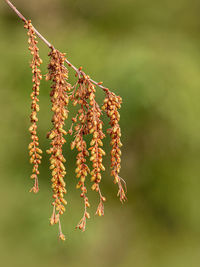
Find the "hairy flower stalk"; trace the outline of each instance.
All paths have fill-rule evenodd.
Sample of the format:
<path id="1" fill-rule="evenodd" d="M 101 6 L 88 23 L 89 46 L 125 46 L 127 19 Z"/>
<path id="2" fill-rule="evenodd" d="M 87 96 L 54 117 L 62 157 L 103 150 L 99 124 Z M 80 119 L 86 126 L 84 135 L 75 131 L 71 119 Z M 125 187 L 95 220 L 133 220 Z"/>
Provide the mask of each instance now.
<path id="1" fill-rule="evenodd" d="M 61 227 L 60 220 L 60 216 L 64 213 L 65 209 L 64 205 L 68 204 L 63 195 L 67 193 L 65 186 L 66 186 L 64 179 L 64 177 L 66 174 L 64 163 L 66 162 L 62 152 L 62 148 L 65 142 L 66 142 L 63 136 L 68 133 L 63 129 L 65 120 L 68 116 L 68 112 L 67 107 L 69 101 L 69 97 L 67 93 L 72 89 L 69 83 L 67 83 L 68 75 L 68 70 L 64 67 L 65 55 L 58 51 L 52 48 L 51 52 L 49 53 L 50 59 L 50 63 L 48 67 L 49 71 L 46 77 L 47 80 L 51 80 L 52 82 L 51 88 L 52 88 L 50 95 L 52 104 L 52 110 L 54 113 L 52 120 L 53 125 L 53 129 L 47 134 L 47 137 L 52 140 L 51 143 L 51 148 L 46 153 L 51 154 L 50 161 L 50 168 L 52 172 L 52 180 L 53 198 L 54 200 L 52 204 L 53 206 L 53 213 L 50 222 L 51 225 L 59 223 L 59 237 L 61 240 L 65 240 L 65 237 L 62 232 Z"/>
<path id="2" fill-rule="evenodd" d="M 38 168 L 40 163 L 41 163 L 41 155 L 42 151 L 39 147 L 39 145 L 37 133 L 37 120 L 38 122 L 37 114 L 39 111 L 39 98 L 38 100 L 39 92 L 40 81 L 42 78 L 41 72 L 39 68 L 39 67 L 42 62 L 42 61 L 39 56 L 39 50 L 37 46 L 38 41 L 37 43 L 35 32 L 30 20 L 25 22 L 24 28 L 28 29 L 27 33 L 29 37 L 28 39 L 29 49 L 31 53 L 32 57 L 32 60 L 30 66 L 31 67 L 33 76 L 32 77 L 33 86 L 32 88 L 32 92 L 30 96 L 32 101 L 31 104 L 31 113 L 30 117 L 31 125 L 29 128 L 29 131 L 31 135 L 31 140 L 32 140 L 29 146 L 30 163 L 33 164 L 31 179 L 34 179 L 34 184 L 30 191 L 31 192 L 37 193 L 39 191 L 38 178 L 39 172 Z"/>
<path id="3" fill-rule="evenodd" d="M 102 106 L 102 110 L 105 110 L 107 115 L 110 119 L 110 122 L 111 128 L 108 129 L 107 132 L 111 136 L 111 140 L 110 145 L 112 146 L 111 153 L 111 174 L 114 178 L 114 183 L 117 183 L 119 188 L 118 193 L 119 198 L 120 196 L 120 201 L 122 202 L 126 200 L 126 197 L 124 189 L 122 185 L 123 182 L 126 190 L 126 184 L 125 182 L 119 175 L 121 167 L 121 149 L 122 144 L 120 139 L 121 135 L 121 130 L 119 125 L 120 115 L 118 111 L 119 110 L 121 106 L 122 100 L 120 96 L 117 96 L 113 93 L 109 91 L 106 92 L 106 97 L 104 100 L 104 105 Z"/>

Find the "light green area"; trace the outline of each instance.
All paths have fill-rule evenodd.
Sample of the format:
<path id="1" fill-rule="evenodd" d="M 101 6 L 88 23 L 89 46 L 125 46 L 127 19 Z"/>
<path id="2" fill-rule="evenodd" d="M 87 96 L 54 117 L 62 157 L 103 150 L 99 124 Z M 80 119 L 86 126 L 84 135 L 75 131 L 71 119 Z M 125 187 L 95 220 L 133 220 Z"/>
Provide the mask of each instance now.
<path id="1" fill-rule="evenodd" d="M 107 198 L 104 217 L 98 218 L 94 215 L 98 200 L 97 195 L 89 190 L 91 220 L 87 222 L 87 231 L 83 233 L 74 229 L 83 212 L 83 204 L 79 196 L 80 192 L 75 189 L 76 181 L 74 173 L 76 155 L 69 150 L 70 137 L 65 147 L 68 173 L 66 178 L 68 190 L 67 199 L 68 203 L 67 210 L 62 220 L 63 230 L 68 240 L 64 243 L 58 241 L 56 226 L 50 228 L 48 220 L 51 214 L 51 194 L 48 156 L 44 152 L 40 178 L 40 192 L 37 196 L 27 193 L 31 186 L 30 174 L 31 168 L 28 159 L 27 147 L 29 142 L 29 124 L 31 81 L 31 73 L 29 67 L 30 56 L 27 47 L 27 38 L 23 25 L 3 1 L 0 5 L 0 82 L 1 86 L 0 109 L 0 196 L 1 203 L 0 230 L 0 251 L 1 267 L 23 267 L 27 266 L 48 267 L 108 266 L 127 267 L 198 267 L 200 260 L 200 120 L 200 49 L 199 18 L 200 2 L 185 0 L 178 1 L 166 0 L 162 1 L 134 0 L 103 0 L 99 1 L 81 0 L 54 1 L 50 0 L 35 1 L 15 0 L 15 3 L 25 16 L 32 18 L 33 23 L 40 32 L 60 50 L 67 53 L 67 58 L 77 66 L 81 66 L 93 78 L 98 81 L 103 80 L 106 85 L 123 98 L 121 118 L 123 149 L 121 176 L 127 181 L 128 191 L 128 202 L 122 206 L 116 196 L 117 188 L 113 183 L 108 170 L 104 175 L 102 181 L 102 190 Z M 43 151 L 49 147 L 49 141 L 44 137 L 51 127 L 51 116 L 49 94 L 49 84 L 43 80 L 41 86 L 39 122 L 39 137 Z M 40 54 L 43 60 L 42 71 L 46 74 L 47 54 L 48 50 L 44 44 L 40 42 Z M 109 171 L 109 138 L 105 138 L 105 146 L 108 154 L 105 165 Z M 98 97 L 100 104 L 104 95 L 99 89 Z"/>

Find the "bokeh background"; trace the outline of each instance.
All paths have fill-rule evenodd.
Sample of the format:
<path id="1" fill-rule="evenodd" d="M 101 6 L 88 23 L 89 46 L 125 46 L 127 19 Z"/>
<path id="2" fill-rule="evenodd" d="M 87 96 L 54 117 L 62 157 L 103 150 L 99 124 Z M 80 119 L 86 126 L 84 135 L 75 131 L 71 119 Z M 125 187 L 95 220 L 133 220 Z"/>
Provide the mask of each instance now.
<path id="1" fill-rule="evenodd" d="M 76 154 L 70 151 L 70 137 L 65 146 L 68 174 L 66 178 L 68 190 L 67 198 L 68 202 L 67 210 L 62 220 L 63 230 L 68 239 L 64 244 L 57 239 L 57 226 L 50 227 L 48 220 L 51 214 L 51 192 L 48 156 L 44 152 L 40 178 L 40 191 L 38 195 L 28 193 L 32 183 L 29 177 L 31 171 L 27 149 L 30 138 L 28 131 L 30 110 L 31 74 L 29 67 L 30 57 L 27 47 L 27 37 L 22 23 L 3 0 L 0 4 L 0 81 L 1 86 L 0 107 L 0 211 L 0 252 L 1 266 L 74 267 L 78 266 L 161 267 L 198 267 L 200 259 L 200 141 L 200 21 L 199 16 L 200 0 L 100 0 L 33 0 L 15 0 L 14 3 L 26 18 L 31 18 L 34 25 L 42 34 L 60 50 L 67 53 L 68 58 L 75 66 L 83 66 L 85 72 L 98 81 L 104 80 L 104 84 L 123 97 L 121 120 L 123 148 L 121 176 L 127 181 L 128 191 L 128 201 L 122 206 L 117 197 L 117 187 L 113 183 L 108 171 L 103 175 L 102 190 L 107 198 L 105 205 L 105 216 L 100 218 L 94 215 L 98 200 L 97 194 L 89 191 L 91 219 L 87 223 L 86 233 L 74 229 L 81 217 L 83 208 L 79 190 L 75 190 L 76 180 L 74 173 Z M 43 151 L 48 148 L 49 142 L 46 138 L 46 133 L 51 127 L 51 116 L 49 94 L 49 84 L 43 80 L 41 86 L 39 122 L 39 137 Z M 40 41 L 40 54 L 44 62 L 42 66 L 43 75 L 47 72 L 46 68 L 48 48 Z M 105 139 L 106 154 L 105 165 L 109 168 L 109 138 Z M 98 101 L 102 103 L 103 93 L 98 89 Z M 104 116 L 105 126 L 109 122 Z"/>

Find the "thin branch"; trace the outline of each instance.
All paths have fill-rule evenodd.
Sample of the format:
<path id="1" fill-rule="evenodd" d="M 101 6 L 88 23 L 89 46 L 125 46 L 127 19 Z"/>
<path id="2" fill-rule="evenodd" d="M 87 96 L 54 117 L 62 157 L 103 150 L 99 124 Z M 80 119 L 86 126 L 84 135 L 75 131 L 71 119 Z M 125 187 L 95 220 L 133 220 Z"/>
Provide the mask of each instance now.
<path id="1" fill-rule="evenodd" d="M 27 22 L 27 20 L 19 11 L 9 0 L 5 0 L 10 7 L 17 15 L 23 22 Z M 79 67 L 79 69 L 74 66 L 71 62 L 66 59 L 65 60 L 65 61 L 68 65 L 70 67 L 78 74 L 78 76 L 82 75 L 83 77 L 87 77 L 87 76 Z M 36 34 L 49 48 L 53 48 L 54 50 L 54 46 L 48 41 L 39 33 L 35 27 L 33 27 Z M 106 92 L 108 91 L 108 88 L 105 87 L 100 84 L 103 82 L 99 82 L 99 83 L 95 81 L 90 78 L 88 79 L 94 84 L 102 89 Z"/>

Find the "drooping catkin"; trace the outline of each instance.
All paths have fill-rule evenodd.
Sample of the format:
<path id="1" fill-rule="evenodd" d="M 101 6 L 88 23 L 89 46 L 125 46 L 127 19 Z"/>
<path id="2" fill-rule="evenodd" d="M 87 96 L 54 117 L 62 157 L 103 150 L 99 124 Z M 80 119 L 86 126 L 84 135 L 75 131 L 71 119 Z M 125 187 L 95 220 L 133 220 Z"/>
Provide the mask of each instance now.
<path id="1" fill-rule="evenodd" d="M 31 113 L 30 117 L 31 125 L 29 128 L 29 131 L 31 135 L 31 140 L 32 140 L 29 146 L 30 163 L 33 164 L 31 179 L 34 179 L 34 185 L 30 191 L 31 192 L 37 193 L 39 191 L 38 178 L 39 172 L 38 168 L 40 163 L 41 163 L 41 155 L 42 151 L 39 147 L 39 145 L 37 133 L 37 120 L 38 122 L 37 114 L 39 111 L 39 98 L 38 100 L 39 92 L 40 81 L 42 78 L 41 72 L 39 68 L 39 67 L 42 62 L 42 61 L 39 56 L 39 50 L 37 46 L 38 41 L 37 43 L 35 32 L 30 20 L 25 22 L 24 28 L 26 28 L 27 29 L 29 49 L 31 53 L 32 57 L 32 60 L 30 66 L 31 67 L 33 76 L 32 77 L 33 86 L 32 88 L 32 92 L 30 96 L 32 101 L 31 102 Z"/>
<path id="2" fill-rule="evenodd" d="M 68 116 L 68 112 L 67 107 L 69 100 L 68 92 L 71 90 L 71 85 L 67 82 L 68 76 L 68 70 L 64 66 L 65 56 L 66 55 L 52 48 L 51 52 L 49 53 L 50 61 L 48 68 L 49 72 L 46 77 L 47 80 L 51 80 L 52 82 L 51 88 L 52 88 L 50 95 L 52 104 L 52 110 L 54 114 L 52 118 L 53 128 L 46 136 L 51 140 L 51 148 L 46 153 L 51 154 L 50 161 L 50 168 L 52 172 L 52 177 L 53 201 L 53 212 L 50 221 L 51 225 L 59 223 L 59 236 L 64 241 L 65 237 L 62 232 L 60 222 L 60 216 L 64 213 L 67 202 L 64 198 L 64 194 L 67 194 L 66 185 L 64 178 L 66 172 L 64 164 L 66 161 L 63 155 L 62 147 L 66 141 L 63 136 L 64 136 L 68 133 L 64 129 L 65 120 L 66 120 Z"/>
<path id="3" fill-rule="evenodd" d="M 120 109 L 122 100 L 121 97 L 117 96 L 107 88 L 102 85 L 102 82 L 98 83 L 93 80 L 82 71 L 82 67 L 78 69 L 69 62 L 65 55 L 57 50 L 32 26 L 31 21 L 27 21 L 16 8 L 9 1 L 9 4 L 17 14 L 25 23 L 25 27 L 28 31 L 28 37 L 29 49 L 33 58 L 30 66 L 32 69 L 33 90 L 31 94 L 31 125 L 29 129 L 31 136 L 31 142 L 29 146 L 30 161 L 33 165 L 33 172 L 31 177 L 35 182 L 33 187 L 30 191 L 37 193 L 39 189 L 38 183 L 39 165 L 41 162 L 41 155 L 42 151 L 39 147 L 37 132 L 37 114 L 39 110 L 39 88 L 42 77 L 39 67 L 42 62 L 39 56 L 36 37 L 36 33 L 51 50 L 49 54 L 50 60 L 48 67 L 48 73 L 45 78 L 52 82 L 50 95 L 52 104 L 53 115 L 52 120 L 53 126 L 51 131 L 46 135 L 51 141 L 51 147 L 46 151 L 50 155 L 50 169 L 52 173 L 52 178 L 51 178 L 53 194 L 53 212 L 50 221 L 50 225 L 59 224 L 59 239 L 66 240 L 61 228 L 60 216 L 64 213 L 67 202 L 64 197 L 67 192 L 64 178 L 66 174 L 65 163 L 66 161 L 63 155 L 63 146 L 66 141 L 64 137 L 68 133 L 74 137 L 71 145 L 71 149 L 77 148 L 76 165 L 76 177 L 79 179 L 76 187 L 81 189 L 80 195 L 84 202 L 84 211 L 83 216 L 76 227 L 85 232 L 86 224 L 86 220 L 91 217 L 87 210 L 90 206 L 87 195 L 86 178 L 90 173 L 93 184 L 91 188 L 99 194 L 100 201 L 96 211 L 99 216 L 104 215 L 104 203 L 106 199 L 102 194 L 100 188 L 100 183 L 102 179 L 102 171 L 106 171 L 103 162 L 103 157 L 106 153 L 103 149 L 103 140 L 105 136 L 103 132 L 102 110 L 106 112 L 111 127 L 107 131 L 111 138 L 111 174 L 114 178 L 114 183 L 118 183 L 118 193 L 121 202 L 126 201 L 126 183 L 119 175 L 121 167 L 121 130 L 119 124 L 120 115 L 118 110 Z M 74 105 L 79 107 L 76 114 L 72 119 L 72 124 L 68 132 L 64 129 L 65 121 L 68 117 L 68 105 L 70 100 Z M 98 86 L 107 94 L 101 110 L 96 100 L 96 88 Z M 64 65 L 65 62 L 76 72 L 75 77 L 79 77 L 73 86 L 68 83 L 68 71 Z M 87 148 L 86 140 L 86 136 L 90 138 L 89 148 Z M 87 159 L 93 167 L 89 170 Z"/>
<path id="4" fill-rule="evenodd" d="M 88 130 L 86 121 L 87 117 L 88 104 L 86 100 L 87 98 L 87 91 L 85 87 L 85 85 L 82 79 L 78 79 L 78 88 L 75 94 L 75 89 L 71 96 L 71 100 L 72 100 L 74 105 L 79 104 L 80 108 L 76 116 L 72 118 L 72 123 L 77 125 L 74 127 L 75 133 L 75 137 L 72 143 L 71 144 L 71 149 L 72 149 L 76 148 L 78 152 L 76 159 L 76 165 L 77 167 L 75 171 L 76 172 L 76 176 L 79 180 L 76 187 L 81 189 L 81 194 L 79 195 L 83 198 L 84 202 L 84 212 L 83 216 L 80 221 L 76 227 L 83 231 L 85 231 L 86 223 L 86 219 L 90 219 L 90 215 L 87 210 L 90 206 L 87 195 L 87 189 L 85 185 L 85 180 L 87 176 L 90 172 L 89 168 L 86 163 L 86 159 L 89 155 L 89 153 L 87 149 L 86 141 L 84 140 L 84 136 L 88 134 Z"/>
<path id="5" fill-rule="evenodd" d="M 103 123 L 100 117 L 101 117 L 101 110 L 98 104 L 95 99 L 95 95 L 96 91 L 94 84 L 90 83 L 89 77 L 86 77 L 84 81 L 86 85 L 88 97 L 89 99 L 89 106 L 87 114 L 87 125 L 89 133 L 92 135 L 92 139 L 90 142 L 90 147 L 89 149 L 91 153 L 90 161 L 92 162 L 91 179 L 92 183 L 93 181 L 92 189 L 99 193 L 100 201 L 96 213 L 100 216 L 104 215 L 104 207 L 103 203 L 106 199 L 102 196 L 100 188 L 100 182 L 102 178 L 101 173 L 101 171 L 105 171 L 105 168 L 102 162 L 102 158 L 105 154 L 105 151 L 102 149 L 103 145 L 102 139 L 106 136 L 105 135 L 102 130 L 103 126 Z"/>
<path id="6" fill-rule="evenodd" d="M 119 188 L 118 193 L 119 198 L 120 196 L 120 201 L 122 202 L 126 200 L 126 196 L 122 183 L 124 183 L 126 190 L 126 184 L 125 182 L 119 175 L 121 167 L 121 148 L 122 144 L 120 139 L 121 135 L 121 130 L 119 125 L 120 115 L 118 111 L 118 109 L 120 109 L 122 101 L 121 97 L 116 95 L 108 90 L 106 92 L 106 97 L 104 100 L 104 105 L 102 106 L 102 110 L 104 110 L 109 118 L 110 118 L 110 122 L 109 122 L 111 126 L 107 131 L 108 134 L 110 134 L 111 140 L 110 144 L 112 148 L 111 151 L 111 174 L 114 178 L 114 183 L 117 183 Z"/>

